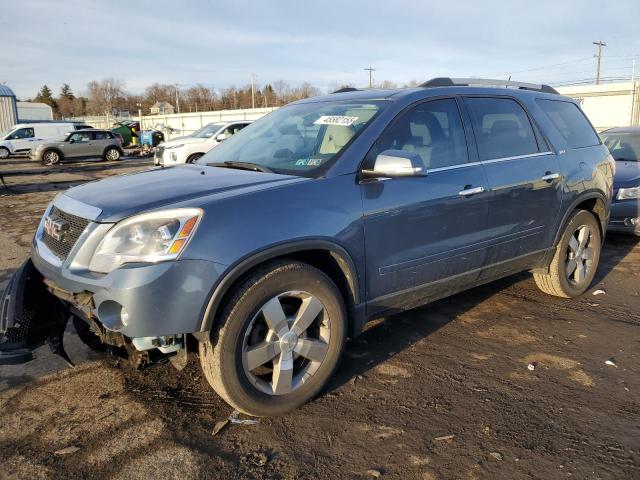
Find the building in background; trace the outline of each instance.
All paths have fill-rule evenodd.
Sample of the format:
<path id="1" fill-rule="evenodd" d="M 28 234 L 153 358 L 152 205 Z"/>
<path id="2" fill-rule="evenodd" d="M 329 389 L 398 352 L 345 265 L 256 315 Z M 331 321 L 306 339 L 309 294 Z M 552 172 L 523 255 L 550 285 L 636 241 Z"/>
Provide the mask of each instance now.
<path id="1" fill-rule="evenodd" d="M 20 123 L 44 121 L 53 121 L 53 111 L 51 107 L 45 103 L 31 102 L 23 102 L 17 101 L 17 108 L 18 118 Z"/>
<path id="2" fill-rule="evenodd" d="M 636 125 L 640 125 L 640 82 L 624 82 L 622 83 L 608 83 L 596 85 L 587 85 L 556 87 L 557 91 L 578 101 L 587 116 L 599 132 L 609 128 Z"/>
<path id="3" fill-rule="evenodd" d="M 152 115 L 169 115 L 174 114 L 174 107 L 170 103 L 163 101 L 156 102 L 151 108 L 149 113 Z"/>
<path id="4" fill-rule="evenodd" d="M 5 85 L 0 85 L 0 132 L 5 132 L 18 122 L 18 115 L 16 97 L 13 91 Z"/>

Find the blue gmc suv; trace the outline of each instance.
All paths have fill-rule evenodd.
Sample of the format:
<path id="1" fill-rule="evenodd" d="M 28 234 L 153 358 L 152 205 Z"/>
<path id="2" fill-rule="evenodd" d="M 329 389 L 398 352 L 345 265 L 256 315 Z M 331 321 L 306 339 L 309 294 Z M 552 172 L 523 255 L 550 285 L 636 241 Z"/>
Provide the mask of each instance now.
<path id="1" fill-rule="evenodd" d="M 402 311 L 523 270 L 532 271 L 537 285 L 548 294 L 572 299 L 586 291 L 596 272 L 609 215 L 615 163 L 577 104 L 546 85 L 467 79 L 436 78 L 410 90 L 345 90 L 292 103 L 253 123 L 190 165 L 162 168 L 81 185 L 58 195 L 46 210 L 33 240 L 31 258 L 14 274 L 4 294 L 0 319 L 0 361 L 30 360 L 30 349 L 48 340 L 55 352 L 65 356 L 61 340 L 67 319 L 72 318 L 82 340 L 95 347 L 115 346 L 143 365 L 168 356 L 177 368 L 185 365 L 187 349 L 197 348 L 204 375 L 216 392 L 238 410 L 258 417 L 288 412 L 318 394 L 334 372 L 348 337 L 358 336 L 367 320 Z"/>

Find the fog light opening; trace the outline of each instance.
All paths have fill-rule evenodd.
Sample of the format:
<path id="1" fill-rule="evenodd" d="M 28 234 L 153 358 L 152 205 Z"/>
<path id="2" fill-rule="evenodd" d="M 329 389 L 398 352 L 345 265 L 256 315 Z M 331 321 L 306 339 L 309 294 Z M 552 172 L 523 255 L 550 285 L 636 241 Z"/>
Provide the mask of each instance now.
<path id="1" fill-rule="evenodd" d="M 119 332 L 128 325 L 129 319 L 129 314 L 125 308 L 117 302 L 110 300 L 106 300 L 99 305 L 97 309 L 97 314 L 100 321 L 108 330 Z"/>

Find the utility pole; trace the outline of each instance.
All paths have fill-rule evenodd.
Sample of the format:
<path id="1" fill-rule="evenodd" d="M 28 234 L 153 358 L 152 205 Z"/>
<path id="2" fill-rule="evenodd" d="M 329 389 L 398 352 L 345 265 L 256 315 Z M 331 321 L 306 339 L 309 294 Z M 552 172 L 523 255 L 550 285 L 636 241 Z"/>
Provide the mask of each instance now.
<path id="1" fill-rule="evenodd" d="M 606 43 L 605 43 L 601 40 L 597 42 L 593 42 L 593 44 L 597 46 L 598 48 L 597 54 L 595 55 L 597 58 L 596 79 L 596 84 L 597 86 L 600 82 L 601 59 L 602 55 L 602 47 L 606 46 Z"/>
<path id="2" fill-rule="evenodd" d="M 255 74 L 252 73 L 251 76 L 251 86 L 252 104 L 252 108 L 255 108 L 255 85 L 254 87 Z"/>
<path id="3" fill-rule="evenodd" d="M 178 88 L 178 84 L 176 82 L 175 86 L 176 104 L 177 113 L 180 113 L 179 96 Z"/>
<path id="4" fill-rule="evenodd" d="M 376 69 L 370 66 L 368 68 L 364 68 L 364 70 L 369 72 L 369 88 L 370 90 L 373 86 L 373 76 L 372 78 L 373 71 L 377 70 Z"/>

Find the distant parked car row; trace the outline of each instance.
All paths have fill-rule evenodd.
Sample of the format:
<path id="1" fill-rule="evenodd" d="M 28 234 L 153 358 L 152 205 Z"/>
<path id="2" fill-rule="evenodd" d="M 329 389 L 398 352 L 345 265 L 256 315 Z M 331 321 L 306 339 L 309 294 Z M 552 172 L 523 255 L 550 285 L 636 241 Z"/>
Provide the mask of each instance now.
<path id="1" fill-rule="evenodd" d="M 194 162 L 210 150 L 221 142 L 237 133 L 252 122 L 250 121 L 238 121 L 227 123 L 211 123 L 203 127 L 190 135 L 176 138 L 160 144 L 156 148 L 154 159 L 155 165 L 170 165 L 190 163 Z"/>
<path id="2" fill-rule="evenodd" d="M 82 129 L 89 129 L 92 127 L 80 123 L 62 122 L 57 123 L 47 122 L 40 123 L 25 123 L 16 125 L 0 136 L 0 159 L 6 159 L 12 156 L 25 155 L 29 155 L 29 151 L 38 144 L 49 139 L 57 138 L 61 138 L 69 134 L 70 132 Z"/>

